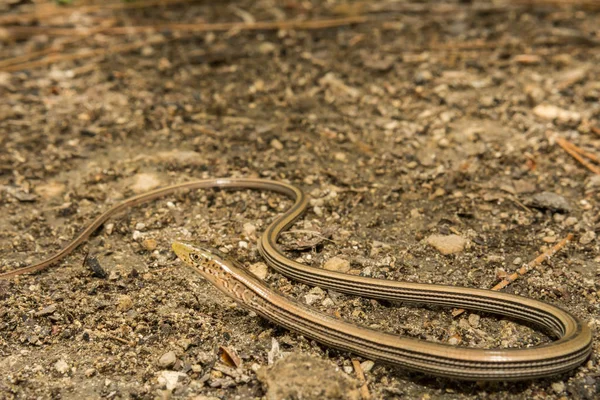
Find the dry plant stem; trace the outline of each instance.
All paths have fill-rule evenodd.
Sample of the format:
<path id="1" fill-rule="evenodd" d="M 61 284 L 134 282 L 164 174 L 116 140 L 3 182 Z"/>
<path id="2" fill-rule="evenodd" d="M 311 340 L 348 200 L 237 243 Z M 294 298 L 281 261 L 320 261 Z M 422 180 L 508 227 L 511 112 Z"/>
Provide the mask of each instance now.
<path id="1" fill-rule="evenodd" d="M 251 23 L 210 23 L 204 24 L 200 23 L 196 24 L 160 24 L 145 26 L 135 26 L 113 27 L 102 29 L 102 33 L 116 35 L 126 35 L 140 33 L 151 33 L 159 31 L 166 31 L 187 32 L 194 33 L 216 31 L 225 31 L 236 30 L 240 31 L 273 30 L 284 30 L 288 29 L 307 30 L 323 29 L 353 24 L 365 23 L 369 21 L 368 17 L 360 16 L 343 18 L 300 21 L 289 20 L 285 21 L 270 21 Z M 31 27 L 12 27 L 6 30 L 18 33 L 37 34 L 44 34 L 52 36 L 81 35 L 87 36 L 89 32 L 84 30 L 63 28 Z"/>
<path id="2" fill-rule="evenodd" d="M 559 7 L 563 7 L 580 6 L 589 9 L 596 9 L 600 8 L 600 3 L 596 0 L 510 0 L 510 3 L 517 5 L 524 5 L 535 6 L 546 5 Z"/>
<path id="3" fill-rule="evenodd" d="M 368 387 L 361 364 L 360 363 L 357 359 L 352 359 L 352 363 L 357 377 L 361 383 L 362 384 L 360 390 L 360 392 L 362 400 L 368 400 L 371 398 L 370 394 L 368 390 Z"/>
<path id="4" fill-rule="evenodd" d="M 569 233 L 566 238 L 565 238 L 548 250 L 543 253 L 527 264 L 509 276 L 504 279 L 489 290 L 497 291 L 501 290 L 534 268 L 550 258 L 563 248 L 573 238 L 573 234 Z M 466 310 L 462 309 L 457 309 L 452 312 L 453 318 L 460 315 Z"/>
<path id="5" fill-rule="evenodd" d="M 559 140 L 578 153 L 583 156 L 597 163 L 600 163 L 600 158 L 599 158 L 594 154 L 588 152 L 584 150 L 576 145 L 565 140 L 561 138 Z"/>
<path id="6" fill-rule="evenodd" d="M 127 52 L 132 51 L 147 45 L 161 43 L 163 41 L 151 40 L 149 41 L 143 41 L 125 45 L 113 46 L 106 49 L 97 49 L 86 51 L 81 53 L 67 54 L 59 54 L 52 57 L 48 57 L 44 59 L 21 64 L 13 65 L 0 70 L 7 72 L 12 72 L 36 68 L 49 65 L 60 62 L 85 59 L 94 57 Z"/>
<path id="7" fill-rule="evenodd" d="M 74 7 L 66 7 L 54 5 L 50 6 L 47 4 L 38 6 L 35 12 L 16 15 L 0 16 L 0 25 L 16 23 L 21 23 L 36 20 L 41 21 L 53 17 L 74 12 L 83 13 L 81 14 L 107 10 L 118 10 L 144 8 L 163 5 L 171 5 L 181 3 L 187 3 L 191 0 L 157 0 L 143 1 L 144 0 L 133 3 L 119 2 L 105 4 Z"/>
<path id="8" fill-rule="evenodd" d="M 0 60 L 0 69 L 17 64 L 25 63 L 29 61 L 34 58 L 42 56 L 53 53 L 57 53 L 62 52 L 66 44 L 72 44 L 82 40 L 87 37 L 81 36 L 77 37 L 70 38 L 59 44 L 51 46 L 45 49 L 37 51 L 24 54 L 23 55 L 3 60 Z M 101 28 L 100 28 L 89 31 L 90 35 L 100 32 Z"/>
<path id="9" fill-rule="evenodd" d="M 591 154 L 586 152 L 567 141 L 559 137 L 556 141 L 566 152 L 578 161 L 592 172 L 596 174 L 600 175 L 600 169 L 588 161 L 583 158 L 582 155 L 588 156 Z M 597 158 L 592 155 L 595 158 L 591 158 L 597 160 Z"/>

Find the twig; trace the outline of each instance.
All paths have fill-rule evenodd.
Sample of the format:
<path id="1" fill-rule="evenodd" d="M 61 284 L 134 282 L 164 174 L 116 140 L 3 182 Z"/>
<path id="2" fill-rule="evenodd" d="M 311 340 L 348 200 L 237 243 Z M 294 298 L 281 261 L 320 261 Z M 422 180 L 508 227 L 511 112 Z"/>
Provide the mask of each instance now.
<path id="1" fill-rule="evenodd" d="M 66 44 L 72 44 L 85 39 L 85 36 L 78 37 L 73 37 L 66 40 L 61 43 L 52 45 L 42 50 L 32 52 L 28 53 L 18 56 L 1 60 L 0 61 L 0 68 L 2 68 L 13 65 L 27 62 L 32 59 L 38 57 L 53 53 L 57 53 L 62 52 Z M 91 35 L 98 32 L 103 28 L 98 28 L 88 32 Z"/>
<path id="2" fill-rule="evenodd" d="M 28 22 L 34 20 L 41 20 L 57 16 L 74 12 L 81 13 L 91 13 L 99 11 L 112 10 L 118 10 L 142 8 L 164 5 L 170 5 L 190 2 L 190 0 L 151 0 L 149 1 L 138 1 L 134 3 L 118 2 L 110 4 L 104 4 L 72 7 L 68 7 L 46 4 L 38 5 L 35 12 L 12 15 L 0 16 L 0 25 Z"/>
<path id="3" fill-rule="evenodd" d="M 569 233 L 566 238 L 565 238 L 555 245 L 515 272 L 507 277 L 490 289 L 493 291 L 498 291 L 504 288 L 519 278 L 519 277 L 524 275 L 532 269 L 549 259 L 559 251 L 573 238 L 573 234 Z M 463 309 L 457 309 L 452 312 L 453 318 L 461 314 L 466 310 Z"/>
<path id="4" fill-rule="evenodd" d="M 561 7 L 576 6 L 580 6 L 585 8 L 594 9 L 600 8 L 600 5 L 597 0 L 510 0 L 510 3 L 517 5 L 533 6 L 538 5 L 545 5 Z"/>
<path id="5" fill-rule="evenodd" d="M 557 138 L 556 141 L 564 150 L 588 169 L 596 174 L 600 175 L 600 169 L 583 158 L 582 156 L 585 156 L 597 162 L 599 162 L 597 157 L 590 153 L 585 152 L 585 151 L 571 143 L 562 138 Z"/>
<path id="6" fill-rule="evenodd" d="M 600 158 L 593 154 L 586 151 L 574 144 L 565 140 L 566 139 L 559 138 L 558 140 L 562 142 L 575 151 L 581 155 L 588 158 L 593 161 L 597 163 L 600 163 Z"/>
<path id="7" fill-rule="evenodd" d="M 357 377 L 362 385 L 360 389 L 361 398 L 364 400 L 369 400 L 370 398 L 370 394 L 368 388 L 367 382 L 361 365 L 359 361 L 356 359 L 352 359 L 352 363 Z"/>
<path id="8" fill-rule="evenodd" d="M 95 332 L 101 337 L 111 339 L 119 342 L 126 345 L 133 347 L 135 346 L 135 342 L 131 342 L 119 337 L 106 332 Z"/>
<path id="9" fill-rule="evenodd" d="M 60 54 L 40 60 L 20 64 L 12 65 L 2 69 L 3 71 L 10 72 L 36 68 L 64 61 L 78 60 L 100 56 L 105 56 L 111 54 L 122 53 L 132 51 L 150 44 L 163 43 L 159 40 L 150 40 L 146 41 L 142 41 L 129 44 L 114 46 L 107 48 L 103 48 L 85 51 L 80 53 Z"/>
<path id="10" fill-rule="evenodd" d="M 163 24 L 159 24 L 144 26 L 134 26 L 108 27 L 101 30 L 102 33 L 116 35 L 127 35 L 139 33 L 152 33 L 158 31 L 171 31 L 195 33 L 217 31 L 227 31 L 234 30 L 238 31 L 275 30 L 315 30 L 368 22 L 369 18 L 362 16 L 332 19 L 309 20 L 303 21 L 294 20 L 276 21 L 267 21 L 252 23 L 237 22 L 231 23 Z M 51 36 L 74 36 L 89 35 L 89 31 L 80 29 L 37 27 L 29 26 L 31 27 L 11 27 L 6 29 L 11 32 L 30 34 L 45 34 Z"/>

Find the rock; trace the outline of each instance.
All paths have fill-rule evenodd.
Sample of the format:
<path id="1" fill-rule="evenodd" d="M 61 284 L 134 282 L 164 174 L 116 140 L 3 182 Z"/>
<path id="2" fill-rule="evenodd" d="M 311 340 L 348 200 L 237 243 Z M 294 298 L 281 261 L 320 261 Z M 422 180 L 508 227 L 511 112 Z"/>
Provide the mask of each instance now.
<path id="1" fill-rule="evenodd" d="M 580 244 L 585 245 L 589 244 L 590 243 L 595 240 L 596 236 L 595 232 L 593 231 L 587 231 L 580 237 L 579 242 Z"/>
<path id="2" fill-rule="evenodd" d="M 563 123 L 579 123 L 581 120 L 581 116 L 578 112 L 566 110 L 555 106 L 551 105 L 540 104 L 533 109 L 533 113 L 537 116 L 543 119 L 550 120 L 556 120 Z"/>
<path id="3" fill-rule="evenodd" d="M 177 360 L 175 353 L 173 351 L 169 351 L 161 356 L 158 361 L 158 365 L 163 368 L 169 368 L 173 366 Z"/>
<path id="4" fill-rule="evenodd" d="M 283 150 L 284 147 L 282 143 L 277 139 L 272 139 L 270 143 L 271 147 L 272 147 L 277 150 Z"/>
<path id="5" fill-rule="evenodd" d="M 553 382 L 551 386 L 553 391 L 558 394 L 563 393 L 565 389 L 565 385 L 564 382 L 560 381 L 558 382 Z"/>
<path id="6" fill-rule="evenodd" d="M 477 314 L 470 314 L 468 318 L 469 325 L 475 328 L 479 327 L 480 321 L 480 316 Z"/>
<path id="7" fill-rule="evenodd" d="M 61 374 L 66 374 L 69 370 L 69 366 L 64 359 L 59 359 L 54 365 L 55 370 Z"/>
<path id="8" fill-rule="evenodd" d="M 52 304 L 52 305 L 45 307 L 41 310 L 38 311 L 33 315 L 38 316 L 43 316 L 52 314 L 56 311 L 57 307 L 55 304 Z"/>
<path id="9" fill-rule="evenodd" d="M 44 199 L 48 199 L 62 195 L 66 189 L 66 185 L 58 182 L 50 182 L 43 184 L 41 184 L 35 187 L 35 191 Z"/>
<path id="10" fill-rule="evenodd" d="M 155 250 L 157 247 L 157 241 L 154 239 L 147 239 L 143 240 L 142 244 L 146 250 L 150 251 L 150 252 Z"/>
<path id="11" fill-rule="evenodd" d="M 466 245 L 467 240 L 457 235 L 432 235 L 426 239 L 427 243 L 438 250 L 441 254 L 445 255 L 457 253 L 463 251 Z"/>
<path id="12" fill-rule="evenodd" d="M 156 175 L 147 173 L 141 173 L 136 175 L 133 179 L 134 182 L 131 187 L 132 190 L 137 193 L 142 193 L 148 191 L 161 185 L 161 182 Z"/>
<path id="13" fill-rule="evenodd" d="M 522 259 L 520 257 L 516 257 L 513 261 L 513 265 L 518 265 L 522 264 Z"/>
<path id="14" fill-rule="evenodd" d="M 262 54 L 269 54 L 275 52 L 275 51 L 277 48 L 275 44 L 268 42 L 262 42 L 258 47 L 258 51 Z"/>
<path id="15" fill-rule="evenodd" d="M 361 399 L 359 389 L 360 385 L 357 380 L 347 375 L 336 365 L 318 358 L 301 354 L 293 353 L 287 357 L 279 360 L 270 368 L 262 368 L 257 371 L 257 378 L 266 388 L 264 397 L 268 400 L 291 399 L 336 399 L 357 400 Z"/>
<path id="16" fill-rule="evenodd" d="M 338 257 L 333 257 L 326 262 L 323 267 L 324 269 L 332 271 L 342 272 L 344 273 L 349 271 L 350 269 L 350 265 L 349 261 L 346 260 Z"/>
<path id="17" fill-rule="evenodd" d="M 575 225 L 576 223 L 577 225 L 578 219 L 575 217 L 569 217 L 564 220 L 563 225 L 566 227 L 570 227 Z"/>
<path id="18" fill-rule="evenodd" d="M 316 215 L 320 217 L 321 216 L 323 216 L 323 212 L 321 207 L 318 206 L 314 206 L 316 207 L 313 207 L 313 211 Z"/>
<path id="19" fill-rule="evenodd" d="M 370 360 L 366 360 L 368 361 L 365 361 L 360 364 L 362 369 L 363 369 L 363 372 L 370 372 L 372 369 L 374 365 L 374 362 Z"/>
<path id="20" fill-rule="evenodd" d="M 331 307 L 335 305 L 335 304 L 332 299 L 328 298 L 327 298 L 323 300 L 321 304 L 325 307 Z"/>
<path id="21" fill-rule="evenodd" d="M 550 192 L 542 192 L 533 196 L 527 203 L 530 207 L 537 208 L 543 210 L 549 210 L 555 212 L 561 212 L 565 213 L 571 211 L 571 206 L 564 197 L 554 193 Z"/>
<path id="22" fill-rule="evenodd" d="M 261 262 L 259 262 L 249 266 L 248 269 L 249 271 L 260 279 L 262 280 L 266 279 L 268 273 L 268 269 L 267 265 Z"/>
<path id="23" fill-rule="evenodd" d="M 199 153 L 194 151 L 174 150 L 156 153 L 158 154 L 153 158 L 160 162 L 168 164 L 183 166 L 202 166 L 206 161 L 204 157 Z"/>
<path id="24" fill-rule="evenodd" d="M 248 237 L 254 237 L 256 232 L 256 226 L 251 223 L 245 223 L 243 226 L 243 233 Z"/>
<path id="25" fill-rule="evenodd" d="M 188 377 L 186 374 L 181 372 L 164 370 L 158 372 L 157 376 L 158 383 L 165 386 L 167 390 L 173 390 L 182 385 L 181 381 Z"/>
<path id="26" fill-rule="evenodd" d="M 428 70 L 425 70 L 421 71 L 417 71 L 413 79 L 413 82 L 418 85 L 422 85 L 432 80 L 433 78 L 433 74 Z"/>
<path id="27" fill-rule="evenodd" d="M 121 296 L 117 305 L 117 309 L 122 312 L 130 310 L 133 306 L 133 302 L 130 296 L 126 295 L 122 295 L 124 296 Z"/>
<path id="28" fill-rule="evenodd" d="M 317 301 L 323 299 L 325 295 L 325 293 L 322 288 L 317 287 L 315 287 L 310 290 L 308 294 L 304 296 L 304 297 L 306 304 L 311 305 Z"/>

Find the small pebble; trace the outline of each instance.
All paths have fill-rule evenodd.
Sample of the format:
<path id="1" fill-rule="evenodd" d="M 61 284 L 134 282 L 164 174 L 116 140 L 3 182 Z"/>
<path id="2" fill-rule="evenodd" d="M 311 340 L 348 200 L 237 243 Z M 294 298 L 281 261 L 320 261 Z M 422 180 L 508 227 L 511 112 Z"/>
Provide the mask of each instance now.
<path id="1" fill-rule="evenodd" d="M 133 302 L 130 296 L 126 295 L 122 295 L 124 296 L 121 296 L 117 305 L 117 309 L 120 311 L 126 311 L 130 310 L 133 306 Z"/>
<path id="2" fill-rule="evenodd" d="M 159 372 L 157 380 L 160 384 L 165 386 L 167 390 L 173 390 L 182 385 L 180 381 L 187 377 L 187 375 L 181 372 L 164 370 Z"/>
<path id="3" fill-rule="evenodd" d="M 368 360 L 366 360 L 360 364 L 364 372 L 370 372 L 372 369 L 374 365 L 374 361 Z"/>
<path id="4" fill-rule="evenodd" d="M 581 119 L 581 114 L 577 112 L 564 109 L 551 105 L 540 104 L 533 109 L 533 113 L 537 116 L 543 119 L 550 120 L 557 120 L 560 122 L 567 123 L 571 122 L 578 123 Z"/>
<path id="5" fill-rule="evenodd" d="M 254 237 L 254 236 L 256 232 L 256 226 L 251 223 L 245 223 L 243 226 L 243 233 L 248 237 Z"/>
<path id="6" fill-rule="evenodd" d="M 514 259 L 513 262 L 514 265 L 520 265 L 522 263 L 522 259 L 519 257 L 518 257 Z"/>
<path id="7" fill-rule="evenodd" d="M 244 249 L 248 249 L 248 242 L 246 241 L 239 241 L 238 243 L 238 247 Z"/>
<path id="8" fill-rule="evenodd" d="M 143 233 L 137 230 L 135 230 L 132 236 L 133 240 L 138 240 L 144 237 Z"/>
<path id="9" fill-rule="evenodd" d="M 470 326 L 477 328 L 479 326 L 480 322 L 480 316 L 477 314 L 470 314 L 468 318 L 468 323 L 469 321 Z"/>
<path id="10" fill-rule="evenodd" d="M 138 222 L 135 227 L 135 229 L 141 231 L 145 230 L 146 226 L 144 223 L 140 222 Z"/>
<path id="11" fill-rule="evenodd" d="M 52 314 L 56 311 L 57 307 L 55 304 L 53 304 L 46 307 L 41 310 L 36 312 L 34 315 L 37 316 L 43 316 Z"/>
<path id="12" fill-rule="evenodd" d="M 249 271 L 260 279 L 263 280 L 267 277 L 268 272 L 268 268 L 266 264 L 261 262 L 259 262 L 249 266 L 248 269 Z"/>
<path id="13" fill-rule="evenodd" d="M 583 245 L 586 245 L 592 242 L 596 237 L 596 235 L 594 231 L 587 231 L 587 232 L 583 234 L 580 238 L 579 243 Z"/>
<path id="14" fill-rule="evenodd" d="M 95 375 L 96 371 L 94 368 L 89 368 L 84 371 L 84 375 L 89 378 Z"/>
<path id="15" fill-rule="evenodd" d="M 194 364 L 191 366 L 191 370 L 195 373 L 199 373 L 202 372 L 203 368 L 200 364 Z"/>
<path id="16" fill-rule="evenodd" d="M 169 351 L 161 356 L 158 361 L 158 365 L 163 368 L 169 368 L 173 366 L 177 360 L 175 353 L 173 351 Z"/>
<path id="17" fill-rule="evenodd" d="M 441 254 L 446 255 L 458 253 L 464 250 L 467 242 L 466 240 L 460 236 L 454 234 L 452 235 L 432 235 L 426 239 L 427 243 L 438 250 Z"/>
<path id="18" fill-rule="evenodd" d="M 69 366 L 64 359 L 59 359 L 54 365 L 55 370 L 60 373 L 63 374 L 67 373 L 69 370 Z"/>
<path id="19" fill-rule="evenodd" d="M 315 287 L 310 290 L 308 294 L 304 296 L 304 297 L 306 304 L 311 305 L 315 303 L 315 302 L 324 298 L 325 294 L 325 293 L 322 288 L 316 287 Z"/>
<path id="20" fill-rule="evenodd" d="M 344 273 L 350 270 L 350 262 L 344 259 L 338 257 L 334 257 L 330 259 L 324 264 L 323 268 L 327 270 L 340 272 L 344 272 Z"/>
<path id="21" fill-rule="evenodd" d="M 461 343 L 462 339 L 460 335 L 456 334 L 453 334 L 448 340 L 448 344 L 453 345 L 457 345 Z"/>
<path id="22" fill-rule="evenodd" d="M 104 229 L 107 235 L 111 235 L 114 229 L 114 223 L 109 223 L 104 226 Z"/>
<path id="23" fill-rule="evenodd" d="M 320 217 L 323 216 L 323 212 L 321 207 L 317 206 L 315 206 L 314 208 L 313 206 L 313 211 L 316 215 Z"/>
<path id="24" fill-rule="evenodd" d="M 277 150 L 283 150 L 284 146 L 283 145 L 279 140 L 275 139 L 273 139 L 270 143 L 271 147 L 272 147 Z"/>
<path id="25" fill-rule="evenodd" d="M 566 227 L 570 227 L 576 224 L 577 224 L 578 220 L 576 217 L 569 217 L 564 220 L 563 225 Z"/>
<path id="26" fill-rule="evenodd" d="M 323 300 L 322 305 L 322 306 L 327 307 L 331 307 L 335 305 L 335 304 L 331 298 L 327 298 Z"/>
<path id="27" fill-rule="evenodd" d="M 161 182 L 156 175 L 147 173 L 142 173 L 134 176 L 134 182 L 131 186 L 132 190 L 137 193 L 141 193 L 146 192 L 161 185 Z"/>
<path id="28" fill-rule="evenodd" d="M 142 244 L 146 250 L 150 251 L 154 251 L 157 247 L 157 241 L 154 239 L 145 239 L 142 243 Z"/>
<path id="29" fill-rule="evenodd" d="M 551 386 L 554 392 L 558 394 L 562 393 L 565 389 L 565 385 L 564 382 L 553 382 Z"/>
<path id="30" fill-rule="evenodd" d="M 567 200 L 562 196 L 555 193 L 549 192 L 542 192 L 533 196 L 530 201 L 527 202 L 527 205 L 536 208 L 544 210 L 546 209 L 551 211 L 562 212 L 569 212 L 571 209 L 571 207 Z"/>

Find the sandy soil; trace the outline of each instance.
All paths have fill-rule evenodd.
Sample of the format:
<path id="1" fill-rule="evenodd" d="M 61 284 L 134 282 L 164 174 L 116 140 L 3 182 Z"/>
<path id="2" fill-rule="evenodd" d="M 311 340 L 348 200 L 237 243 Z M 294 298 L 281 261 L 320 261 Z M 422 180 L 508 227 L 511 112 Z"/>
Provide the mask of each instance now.
<path id="1" fill-rule="evenodd" d="M 34 7 L 24 1 L 0 5 L 0 105 L 0 272 L 31 264 L 60 249 L 95 216 L 114 203 L 154 187 L 193 179 L 226 176 L 262 177 L 293 182 L 312 196 L 311 208 L 282 241 L 291 256 L 318 267 L 336 256 L 350 273 L 381 278 L 488 288 L 573 232 L 575 238 L 561 252 L 504 290 L 559 305 L 585 320 L 596 333 L 600 325 L 599 245 L 597 240 L 600 179 L 556 145 L 560 137 L 593 153 L 600 145 L 600 14 L 594 4 L 560 8 L 539 0 L 534 7 L 517 1 L 494 2 L 480 1 L 412 3 L 389 1 L 355 3 L 304 1 L 198 2 L 148 6 L 90 9 L 25 19 Z M 288 399 L 361 398 L 364 394 L 348 353 L 334 351 L 279 327 L 239 307 L 182 266 L 169 249 L 172 239 L 193 239 L 221 249 L 261 274 L 276 290 L 315 308 L 376 329 L 428 340 L 480 347 L 525 347 L 549 341 L 542 331 L 490 315 L 465 314 L 453 319 L 450 310 L 380 302 L 307 287 L 265 268 L 255 244 L 264 227 L 291 202 L 277 195 L 247 191 L 201 191 L 171 196 L 122 213 L 59 265 L 41 273 L 0 282 L 0 398 L 103 398 Z M 596 341 L 591 359 L 572 373 L 533 382 L 486 384 L 453 382 L 361 360 L 370 396 L 375 399 L 592 399 L 600 397 L 599 347 Z M 345 18 L 337 27 L 323 28 L 304 23 L 248 32 L 241 24 L 256 21 L 308 21 Z M 230 23 L 226 30 L 191 33 L 174 24 Z M 435 247 L 435 235 L 459 237 L 448 256 Z M 163 23 L 153 31 L 123 34 L 114 27 Z M 29 64 L 5 62 L 53 47 L 60 50 L 41 54 Z M 223 360 L 223 346 L 241 357 L 239 369 Z M 75 31 L 113 27 L 77 37 Z"/>

